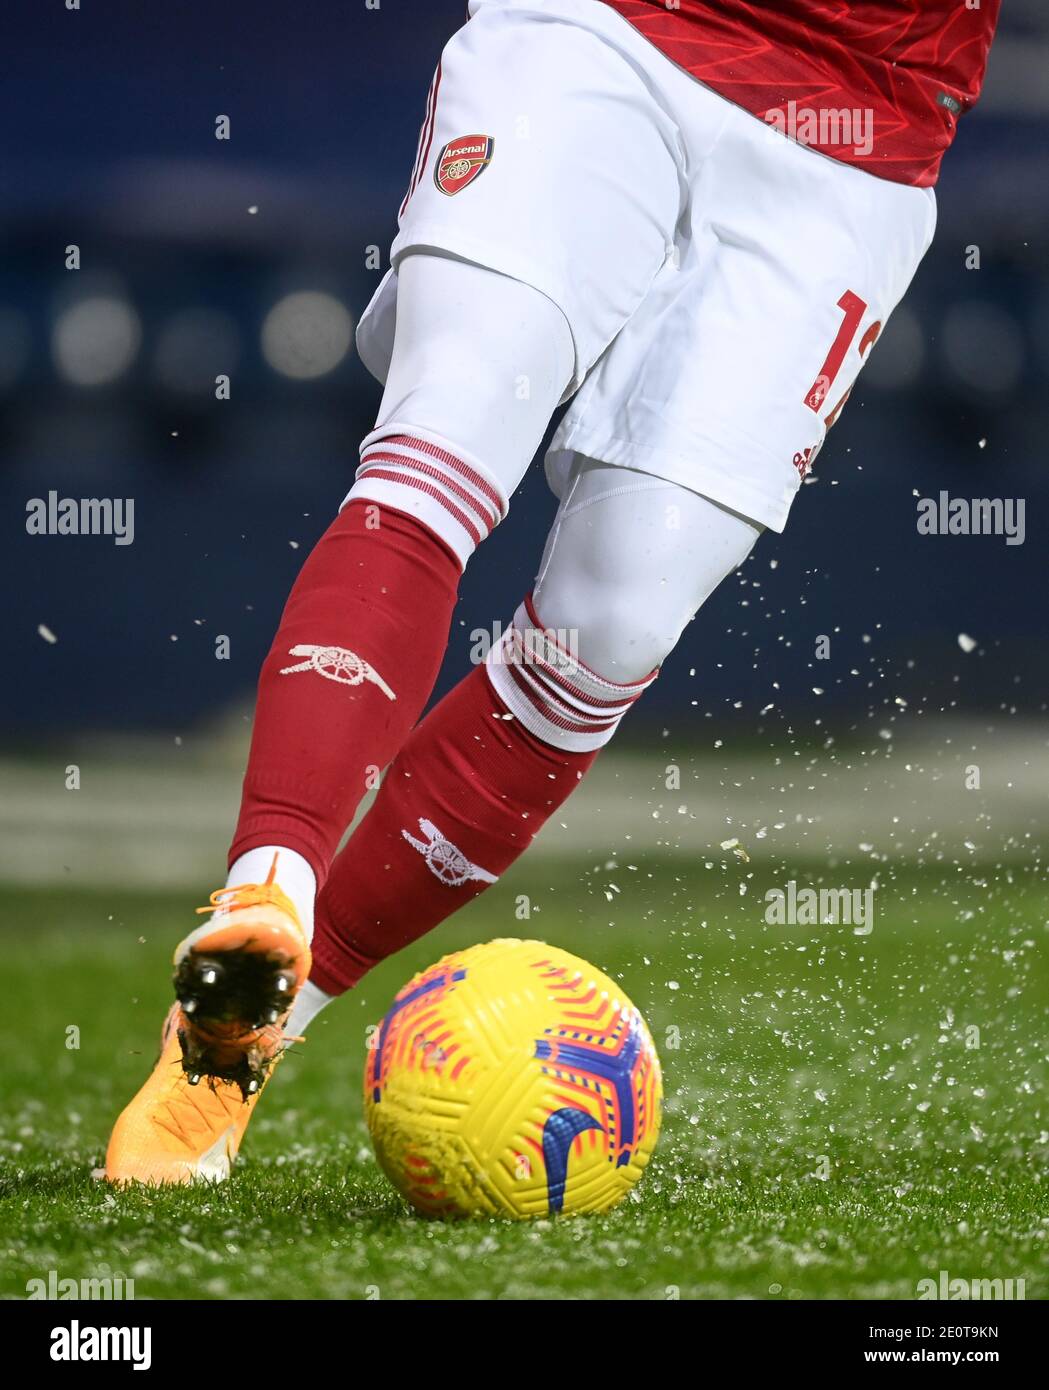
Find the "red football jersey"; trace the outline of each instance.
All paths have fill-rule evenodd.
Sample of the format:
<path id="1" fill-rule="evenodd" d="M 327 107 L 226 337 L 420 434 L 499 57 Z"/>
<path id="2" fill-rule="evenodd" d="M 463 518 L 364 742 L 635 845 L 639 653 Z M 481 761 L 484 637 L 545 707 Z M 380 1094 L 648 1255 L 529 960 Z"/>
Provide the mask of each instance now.
<path id="1" fill-rule="evenodd" d="M 680 0 L 606 0 L 669 58 L 719 94 L 820 152 L 894 181 L 928 187 L 936 181 L 942 156 L 954 137 L 957 118 L 977 101 L 1002 0 L 911 0 Z"/>

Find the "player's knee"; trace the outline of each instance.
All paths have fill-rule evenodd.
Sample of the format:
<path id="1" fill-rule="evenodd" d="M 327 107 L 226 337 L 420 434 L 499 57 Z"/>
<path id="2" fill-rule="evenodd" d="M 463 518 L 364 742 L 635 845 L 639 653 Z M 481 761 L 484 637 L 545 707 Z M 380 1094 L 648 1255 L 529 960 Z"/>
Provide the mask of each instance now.
<path id="1" fill-rule="evenodd" d="M 584 458 L 573 472 L 536 589 L 536 607 L 547 625 L 571 629 L 577 657 L 606 680 L 621 683 L 638 682 L 659 667 L 676 646 L 686 626 L 728 573 L 743 562 L 761 531 L 754 522 L 682 487 L 648 480 Z"/>
<path id="2" fill-rule="evenodd" d="M 578 633 L 570 627 L 554 628 L 540 621 L 530 595 L 516 612 L 512 625 L 487 659 L 489 679 L 508 710 L 530 733 L 550 746 L 574 752 L 597 750 L 612 738 L 619 722 L 658 674 L 653 669 L 636 679 L 614 680 L 588 664 L 575 649 Z"/>
<path id="3" fill-rule="evenodd" d="M 610 584 L 595 593 L 580 613 L 572 636 L 578 658 L 605 679 L 619 683 L 639 681 L 655 671 L 672 651 L 692 613 L 688 608 L 677 608 L 646 601 L 644 593 Z"/>
<path id="4" fill-rule="evenodd" d="M 660 583 L 659 592 L 650 592 L 643 575 L 622 564 L 603 567 L 598 574 L 583 566 L 556 569 L 548 582 L 538 584 L 534 603 L 545 625 L 563 635 L 575 657 L 604 680 L 620 684 L 642 681 L 655 671 L 670 653 L 694 611 L 690 595 L 667 582 Z"/>

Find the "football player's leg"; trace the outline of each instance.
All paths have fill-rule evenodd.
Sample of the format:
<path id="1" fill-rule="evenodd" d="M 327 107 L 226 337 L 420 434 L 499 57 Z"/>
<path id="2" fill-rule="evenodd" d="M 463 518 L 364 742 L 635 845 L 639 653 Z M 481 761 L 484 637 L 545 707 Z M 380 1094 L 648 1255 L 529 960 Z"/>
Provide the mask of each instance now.
<path id="1" fill-rule="evenodd" d="M 235 1083 L 257 1085 L 283 1044 L 282 1008 L 294 998 L 309 962 L 309 917 L 315 890 L 367 784 L 398 749 L 426 700 L 444 648 L 459 572 L 474 547 L 498 522 L 557 402 L 570 393 L 641 303 L 667 257 L 681 205 L 680 141 L 674 123 L 628 56 L 597 34 L 517 8 L 485 7 L 447 44 L 389 273 L 357 329 L 360 357 L 389 386 L 377 427 L 363 443 L 361 471 L 347 504 L 303 568 L 262 673 L 251 756 L 221 911 L 179 948 L 179 1006 L 166 1034 L 163 1064 L 118 1124 L 107 1163 L 113 1176 L 194 1174 L 213 1151 L 226 1167 L 243 1129 L 243 1106 L 229 1139 L 225 1112 L 203 1113 Z M 188 1153 L 170 1156 L 153 1118 L 194 1100 L 180 1078 L 179 1061 L 219 1082 L 174 1128 L 193 1137 Z"/>
<path id="2" fill-rule="evenodd" d="M 547 546 L 535 591 L 524 600 L 502 644 L 434 708 L 406 740 L 368 813 L 337 860 L 318 904 L 318 929 L 309 991 L 291 1018 L 300 1031 L 328 998 L 347 989 L 378 961 L 423 934 L 494 882 L 521 854 L 547 819 L 569 796 L 628 710 L 652 681 L 689 620 L 721 580 L 745 559 L 762 527 L 688 490 L 635 472 L 578 459 Z"/>
<path id="3" fill-rule="evenodd" d="M 445 647 L 458 581 L 470 553 L 500 520 L 573 370 L 573 342 L 561 312 L 537 289 L 449 257 L 414 254 L 402 261 L 397 333 L 386 395 L 347 503 L 309 557 L 292 591 L 261 674 L 252 744 L 227 885 L 212 896 L 213 915 L 175 951 L 177 1001 L 165 1025 L 160 1062 L 115 1125 L 106 1158 L 109 1179 L 169 1182 L 226 1176 L 262 1086 L 285 1045 L 287 1013 L 309 972 L 314 889 L 324 881 L 332 857 L 374 770 L 385 767 L 411 728 L 430 693 Z"/>
<path id="4" fill-rule="evenodd" d="M 375 772 L 386 766 L 416 721 L 431 691 L 446 645 L 459 577 L 474 549 L 500 522 L 572 372 L 572 338 L 562 313 L 544 295 L 520 282 L 448 256 L 414 253 L 400 263 L 395 347 L 376 427 L 362 444 L 360 468 L 345 505 L 306 563 L 292 591 L 262 674 L 240 817 L 229 856 L 235 874 L 239 857 L 277 845 L 305 860 L 320 885 L 340 839 Z"/>
<path id="5" fill-rule="evenodd" d="M 566 398 L 640 306 L 671 255 L 683 197 L 680 133 L 631 57 L 602 34 L 514 7 L 485 7 L 446 45 L 430 96 L 418 160 L 391 253 L 391 269 L 358 326 L 360 355 L 387 385 L 380 420 L 361 446 L 362 463 L 346 511 L 362 506 L 364 520 L 351 521 L 366 547 L 376 548 L 369 518 L 389 507 L 439 538 L 461 565 L 501 516 L 558 402 Z M 369 613 L 343 616 L 359 644 L 346 654 L 333 639 L 319 653 L 293 595 L 260 687 L 268 702 L 260 710 L 234 855 L 276 842 L 304 856 L 320 879 L 364 789 L 400 746 L 431 688 L 445 644 L 454 592 L 447 584 L 438 603 L 409 569 L 398 569 L 395 584 L 373 566 L 357 576 Z M 316 775 L 332 794 L 329 812 L 312 793 L 287 806 L 300 746 L 320 740 L 310 717 L 324 703 L 338 704 L 334 746 Z M 310 670 L 333 653 L 365 677 L 358 697 L 365 719 L 346 707 L 345 692 L 318 692 Z M 356 732 L 339 739 L 340 721 Z"/>

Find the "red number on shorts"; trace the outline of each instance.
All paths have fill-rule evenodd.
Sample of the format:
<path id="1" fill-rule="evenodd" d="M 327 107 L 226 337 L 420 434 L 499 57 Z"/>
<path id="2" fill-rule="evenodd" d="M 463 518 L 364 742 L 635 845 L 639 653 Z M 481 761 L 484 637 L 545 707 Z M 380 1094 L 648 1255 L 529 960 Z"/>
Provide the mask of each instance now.
<path id="1" fill-rule="evenodd" d="M 805 397 L 805 403 L 815 414 L 819 412 L 841 367 L 862 319 L 869 306 L 857 295 L 851 291 L 846 291 L 838 302 L 838 306 L 843 312 L 843 321 L 821 370 Z"/>
<path id="2" fill-rule="evenodd" d="M 858 349 L 861 359 L 864 358 L 879 336 L 882 325 L 880 321 L 876 321 L 865 333 L 860 341 Z M 850 396 L 852 388 L 851 386 L 825 420 L 825 426 L 828 430 L 833 426 Z"/>

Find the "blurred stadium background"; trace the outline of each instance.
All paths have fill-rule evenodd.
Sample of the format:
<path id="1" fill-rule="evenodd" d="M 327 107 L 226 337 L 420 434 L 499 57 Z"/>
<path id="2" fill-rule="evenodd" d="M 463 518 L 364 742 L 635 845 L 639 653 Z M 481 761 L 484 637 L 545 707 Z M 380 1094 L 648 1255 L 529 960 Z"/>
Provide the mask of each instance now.
<path id="1" fill-rule="evenodd" d="M 4 571 L 0 879 L 214 878 L 235 805 L 256 673 L 294 573 L 345 491 L 380 392 L 353 353 L 352 328 L 380 276 L 414 150 L 426 87 L 442 43 L 462 18 L 462 0 L 339 2 L 153 6 L 113 0 L 76 11 L 27 4 L 7 16 L 0 214 L 0 562 Z M 966 840 L 976 808 L 953 794 L 967 762 L 995 763 L 979 805 L 995 809 L 994 853 L 1030 826 L 1044 789 L 1044 735 L 1037 734 L 1049 672 L 1043 520 L 1049 495 L 1044 443 L 1049 434 L 1049 142 L 1049 14 L 1043 0 L 1008 0 L 983 99 L 945 163 L 937 241 L 877 349 L 782 537 L 770 536 L 699 616 L 578 809 L 546 833 L 548 848 L 599 848 L 609 823 L 635 821 L 638 841 L 694 851 L 781 820 L 779 849 L 836 850 L 878 830 L 911 852 L 931 829 Z M 507 619 L 533 573 L 554 502 L 534 467 L 497 538 L 471 564 L 440 690 L 464 669 L 474 631 Z M 914 499 L 946 489 L 960 496 L 1024 497 L 1028 540 L 917 536 Z M 54 490 L 61 496 L 134 498 L 135 541 L 26 535 L 26 501 Z M 858 760 L 816 758 L 788 795 L 771 750 L 821 749 L 831 739 L 862 751 Z M 685 810 L 666 792 L 662 768 L 686 747 L 705 753 Z M 65 766 L 82 766 L 80 796 L 65 792 Z M 832 637 L 831 660 L 813 658 L 817 635 Z M 216 374 L 230 374 L 231 399 L 215 399 Z M 230 637 L 231 660 L 215 660 L 216 635 Z M 214 139 L 218 115 L 230 116 L 231 139 Z M 80 270 L 65 269 L 67 246 L 80 247 Z M 965 268 L 970 246 L 979 247 L 980 269 Z"/>

